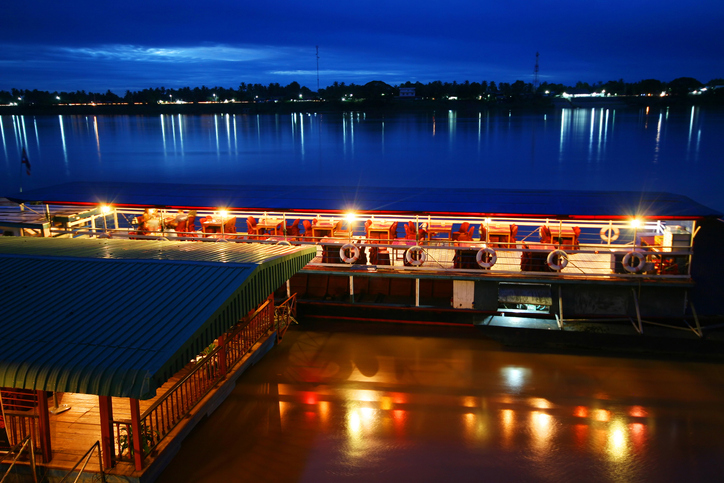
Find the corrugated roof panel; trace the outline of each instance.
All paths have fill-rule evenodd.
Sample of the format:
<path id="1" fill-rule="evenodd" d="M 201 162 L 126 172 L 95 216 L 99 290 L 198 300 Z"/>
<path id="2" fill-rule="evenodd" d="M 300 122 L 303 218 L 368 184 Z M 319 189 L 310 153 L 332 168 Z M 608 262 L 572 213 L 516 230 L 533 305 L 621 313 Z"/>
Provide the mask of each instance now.
<path id="1" fill-rule="evenodd" d="M 156 388 L 258 304 L 315 256 L 317 249 L 284 246 L 156 242 L 117 240 L 79 240 L 6 237 L 0 241 L 0 312 L 5 316 L 0 323 L 0 386 L 147 398 L 154 396 Z M 228 262 L 209 262 L 207 257 Z"/>

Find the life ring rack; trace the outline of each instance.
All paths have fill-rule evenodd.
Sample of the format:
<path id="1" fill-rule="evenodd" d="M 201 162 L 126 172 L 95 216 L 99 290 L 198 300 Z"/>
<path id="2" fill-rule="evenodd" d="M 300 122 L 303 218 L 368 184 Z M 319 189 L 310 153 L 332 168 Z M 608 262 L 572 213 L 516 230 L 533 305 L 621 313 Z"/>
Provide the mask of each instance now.
<path id="1" fill-rule="evenodd" d="M 486 247 L 479 250 L 476 255 L 476 261 L 479 266 L 483 268 L 488 269 L 492 267 L 496 263 L 497 259 L 497 254 L 495 250 L 489 247 Z M 487 259 L 489 261 L 483 261 Z"/>
<path id="2" fill-rule="evenodd" d="M 427 257 L 425 252 L 423 248 L 419 246 L 413 246 L 407 250 L 405 255 L 405 259 L 407 263 L 413 266 L 420 266 L 425 262 Z M 413 253 L 419 253 L 418 258 L 413 258 Z"/>
<path id="3" fill-rule="evenodd" d="M 568 258 L 568 254 L 562 250 L 558 249 L 552 251 L 548 254 L 546 262 L 549 267 L 554 270 L 557 271 L 563 270 L 567 265 L 569 261 Z M 558 263 L 555 261 L 558 260 Z"/>
<path id="4" fill-rule="evenodd" d="M 352 264 L 356 262 L 359 258 L 360 254 L 360 249 L 355 245 L 351 243 L 347 243 L 341 247 L 339 252 L 341 260 L 348 264 Z M 347 250 L 350 250 L 351 252 L 350 256 L 347 255 Z"/>

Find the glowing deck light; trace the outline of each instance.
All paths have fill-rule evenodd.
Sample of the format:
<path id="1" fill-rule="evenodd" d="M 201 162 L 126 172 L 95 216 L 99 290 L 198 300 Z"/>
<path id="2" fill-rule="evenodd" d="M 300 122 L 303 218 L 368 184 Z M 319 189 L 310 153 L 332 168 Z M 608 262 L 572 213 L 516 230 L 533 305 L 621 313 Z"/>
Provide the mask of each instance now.
<path id="1" fill-rule="evenodd" d="M 110 213 L 112 210 L 111 206 L 109 205 L 101 205 L 101 211 L 104 215 Z"/>
<path id="2" fill-rule="evenodd" d="M 348 223 L 352 223 L 356 220 L 356 216 L 354 212 L 350 212 L 346 214 L 346 219 Z"/>
<path id="3" fill-rule="evenodd" d="M 220 216 L 223 218 L 227 217 L 228 215 L 228 211 L 223 209 L 219 211 Z"/>
<path id="4" fill-rule="evenodd" d="M 641 221 L 637 218 L 635 218 L 630 221 L 630 226 L 633 228 L 639 228 L 641 225 Z"/>

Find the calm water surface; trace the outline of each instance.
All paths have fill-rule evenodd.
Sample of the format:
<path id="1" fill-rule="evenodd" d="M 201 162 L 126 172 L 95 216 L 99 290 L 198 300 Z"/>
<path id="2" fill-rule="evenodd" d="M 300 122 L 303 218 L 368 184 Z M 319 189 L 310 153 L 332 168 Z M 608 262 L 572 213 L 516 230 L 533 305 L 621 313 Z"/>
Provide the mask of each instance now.
<path id="1" fill-rule="evenodd" d="M 577 355 L 543 354 L 505 350 L 473 328 L 451 333 L 449 328 L 439 329 L 303 321 L 286 334 L 284 341 L 241 378 L 229 398 L 193 432 L 158 482 L 280 481 L 285 482 L 439 482 L 443 481 L 488 482 L 643 482 L 720 481 L 724 470 L 724 412 L 724 371 L 716 364 Z"/>
<path id="2" fill-rule="evenodd" d="M 265 115 L 57 116 L 0 116 L 0 195 L 34 188 L 74 180 L 104 180 L 179 183 L 386 186 L 404 188 L 429 186 L 614 190 L 660 190 L 686 194 L 701 203 L 724 211 L 724 191 L 719 188 L 724 175 L 724 111 L 697 108 L 628 110 L 601 109 L 553 110 L 546 114 L 484 113 L 470 117 L 458 116 L 456 111 L 432 113 L 371 115 L 366 113 Z M 26 176 L 20 166 L 21 146 L 26 144 L 33 174 Z"/>

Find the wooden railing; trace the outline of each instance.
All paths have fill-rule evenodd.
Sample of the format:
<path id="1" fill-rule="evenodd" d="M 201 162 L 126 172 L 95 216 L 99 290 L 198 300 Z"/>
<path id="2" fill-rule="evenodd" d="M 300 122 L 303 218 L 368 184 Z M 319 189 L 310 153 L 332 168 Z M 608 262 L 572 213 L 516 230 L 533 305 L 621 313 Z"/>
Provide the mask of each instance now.
<path id="1" fill-rule="evenodd" d="M 36 451 L 40 451 L 42 447 L 42 440 L 39 428 L 38 403 L 36 391 L 17 389 L 3 388 L 0 394 L 4 408 L 4 423 L 8 438 L 11 445 L 17 444 L 22 441 L 27 437 L 32 438 L 32 446 Z M 0 451 L 6 450 L 9 448 L 0 448 Z M 2 414 L 0 414 L 0 419 L 2 419 Z"/>
<path id="2" fill-rule="evenodd" d="M 141 449 L 143 459 L 155 452 L 160 442 L 172 431 L 227 373 L 227 368 L 231 368 L 244 357 L 261 338 L 274 328 L 274 318 L 273 303 L 267 301 L 231 331 L 220 338 L 218 346 L 199 359 L 188 373 L 140 415 Z M 114 420 L 115 448 L 116 460 L 132 460 L 134 452 L 132 422 L 128 420 Z"/>

